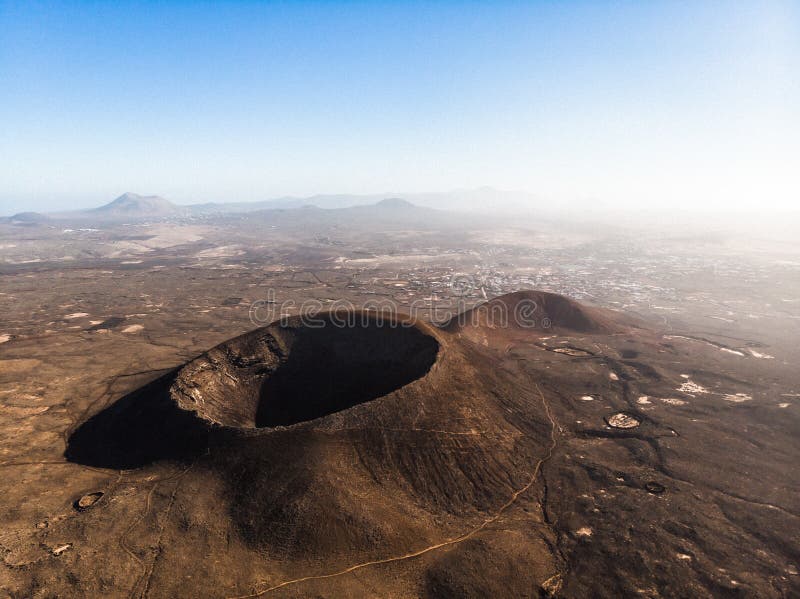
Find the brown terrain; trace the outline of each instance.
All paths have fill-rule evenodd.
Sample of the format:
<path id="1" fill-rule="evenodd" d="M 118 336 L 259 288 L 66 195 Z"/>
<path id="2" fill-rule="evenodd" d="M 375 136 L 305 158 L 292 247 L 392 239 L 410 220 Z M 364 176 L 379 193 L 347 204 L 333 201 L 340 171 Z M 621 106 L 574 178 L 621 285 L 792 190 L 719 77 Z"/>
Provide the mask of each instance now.
<path id="1" fill-rule="evenodd" d="M 668 291 L 626 283 L 621 294 L 589 303 L 492 275 L 457 313 L 434 310 L 345 309 L 325 298 L 346 298 L 362 306 L 380 289 L 397 289 L 400 305 L 412 306 L 416 275 L 436 286 L 445 250 L 421 273 L 406 265 L 425 261 L 420 245 L 428 236 L 421 224 L 414 234 L 399 230 L 379 242 L 395 246 L 388 255 L 370 249 L 370 235 L 333 247 L 318 235 L 282 249 L 245 249 L 241 255 L 206 239 L 128 256 L 102 254 L 67 267 L 46 257 L 31 265 L 10 262 L 2 272 L 6 338 L 0 346 L 3 477 L 0 589 L 9 597 L 127 596 L 132 597 L 792 597 L 800 593 L 800 497 L 796 349 L 778 330 L 796 327 L 790 303 L 774 299 L 758 313 L 757 300 L 738 295 L 741 305 L 704 298 L 688 313 L 677 310 L 700 291 L 681 290 L 673 304 Z M 313 298 L 330 307 L 309 316 L 283 307 L 257 328 L 247 310 L 269 286 L 286 298 Z M 720 298 L 743 280 L 720 267 L 713 298 Z M 505 284 L 518 287 L 484 302 L 479 295 Z M 10 229 L 14 245 L 42 231 Z M 507 246 L 489 254 L 496 265 L 507 261 Z M 760 315 L 760 333 L 743 318 L 747 314 Z M 791 287 L 770 291 L 775 298 L 791 297 Z M 782 320 L 772 319 L 769 306 L 781 306 Z M 694 278 L 680 284 L 704 288 Z M 661 264 L 678 264 L 672 253 Z"/>

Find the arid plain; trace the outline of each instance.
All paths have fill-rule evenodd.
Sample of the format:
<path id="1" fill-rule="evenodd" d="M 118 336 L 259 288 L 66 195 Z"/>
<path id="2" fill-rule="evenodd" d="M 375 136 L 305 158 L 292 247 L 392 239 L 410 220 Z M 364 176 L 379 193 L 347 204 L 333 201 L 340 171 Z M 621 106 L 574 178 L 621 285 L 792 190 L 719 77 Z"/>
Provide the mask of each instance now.
<path id="1" fill-rule="evenodd" d="M 388 199 L 375 205 L 326 210 L 312 207 L 233 213 L 215 211 L 105 217 L 24 215 L 0 223 L 0 465 L 4 482 L 0 505 L 0 589 L 8 597 L 92 596 L 333 597 L 620 597 L 791 597 L 800 593 L 800 370 L 800 265 L 796 245 L 772 237 L 724 232 L 699 235 L 690 230 L 566 224 L 556 219 L 515 219 L 443 212 Z M 330 325 L 331 313 L 368 315 L 356 329 Z M 378 326 L 373 318 L 387 309 L 409 327 Z M 305 326 L 300 316 L 310 313 L 328 324 L 320 329 Z"/>

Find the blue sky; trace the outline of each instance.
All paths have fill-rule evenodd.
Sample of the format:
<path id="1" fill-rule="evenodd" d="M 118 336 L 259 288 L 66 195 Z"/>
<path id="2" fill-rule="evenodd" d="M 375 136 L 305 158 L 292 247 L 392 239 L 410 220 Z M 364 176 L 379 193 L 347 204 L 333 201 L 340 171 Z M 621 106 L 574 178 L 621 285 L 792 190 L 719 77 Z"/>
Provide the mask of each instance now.
<path id="1" fill-rule="evenodd" d="M 448 190 L 481 186 L 529 190 L 552 202 L 628 207 L 785 208 L 800 200 L 800 3 L 602 2 L 233 2 L 222 4 L 187 2 L 98 3 L 0 2 L 0 213 L 98 205 L 126 191 L 160 194 L 179 203 L 254 200 L 284 195 Z"/>

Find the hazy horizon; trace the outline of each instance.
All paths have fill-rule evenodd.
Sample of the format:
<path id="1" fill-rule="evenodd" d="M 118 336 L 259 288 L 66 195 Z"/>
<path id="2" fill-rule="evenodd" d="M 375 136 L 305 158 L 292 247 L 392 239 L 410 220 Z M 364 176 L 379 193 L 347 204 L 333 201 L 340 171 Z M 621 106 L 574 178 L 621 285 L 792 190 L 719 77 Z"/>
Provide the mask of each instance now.
<path id="1" fill-rule="evenodd" d="M 158 197 L 178 207 L 198 207 L 207 204 L 245 206 L 252 203 L 254 209 L 314 206 L 325 209 L 332 209 L 375 204 L 385 199 L 403 199 L 415 206 L 453 211 L 496 213 L 510 216 L 527 214 L 548 217 L 565 217 L 583 215 L 592 220 L 601 215 L 614 219 L 629 217 L 633 223 L 640 218 L 662 218 L 668 215 L 677 223 L 693 218 L 713 215 L 718 217 L 727 216 L 731 222 L 744 218 L 768 221 L 790 216 L 792 226 L 800 215 L 800 204 L 789 204 L 767 211 L 755 206 L 731 206 L 722 213 L 716 208 L 704 206 L 686 207 L 670 207 L 662 205 L 617 206 L 596 201 L 550 202 L 545 198 L 525 190 L 504 190 L 482 185 L 477 188 L 440 191 L 393 191 L 356 194 L 336 193 L 322 193 L 303 196 L 289 195 L 246 200 L 234 198 L 221 198 L 217 200 L 177 202 L 159 193 L 127 191 L 111 198 L 103 198 L 93 201 L 87 198 L 68 207 L 44 208 L 37 210 L 26 208 L 15 211 L 0 212 L 0 218 L 28 212 L 54 215 L 80 213 L 109 205 L 125 196 L 132 195 L 144 198 Z"/>
<path id="2" fill-rule="evenodd" d="M 546 203 L 569 209 L 598 206 L 611 210 L 786 211 L 800 200 L 797 166 L 800 159 L 800 7 L 791 1 L 727 5 L 705 2 L 688 5 L 665 2 L 620 6 L 607 4 L 491 3 L 240 3 L 215 7 L 182 3 L 101 5 L 0 2 L 0 120 L 0 214 L 85 208 L 104 204 L 126 191 L 164 196 L 177 204 L 246 201 L 325 194 L 402 194 L 479 188 L 525 190 Z"/>

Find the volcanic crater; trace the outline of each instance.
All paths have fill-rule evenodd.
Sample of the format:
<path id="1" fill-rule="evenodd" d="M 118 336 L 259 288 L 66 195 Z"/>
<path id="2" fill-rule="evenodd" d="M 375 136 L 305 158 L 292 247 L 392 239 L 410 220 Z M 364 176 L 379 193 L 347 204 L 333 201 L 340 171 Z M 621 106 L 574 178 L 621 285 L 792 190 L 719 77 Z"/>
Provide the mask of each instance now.
<path id="1" fill-rule="evenodd" d="M 424 376 L 435 363 L 440 346 L 431 329 L 406 319 L 368 311 L 324 313 L 311 318 L 297 318 L 273 324 L 223 343 L 185 366 L 178 374 L 171 392 L 178 406 L 214 424 L 240 428 L 264 428 L 291 425 L 311 420 L 380 398 Z"/>

